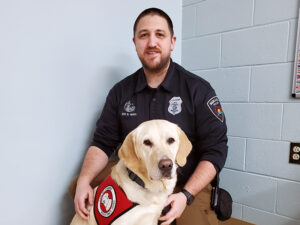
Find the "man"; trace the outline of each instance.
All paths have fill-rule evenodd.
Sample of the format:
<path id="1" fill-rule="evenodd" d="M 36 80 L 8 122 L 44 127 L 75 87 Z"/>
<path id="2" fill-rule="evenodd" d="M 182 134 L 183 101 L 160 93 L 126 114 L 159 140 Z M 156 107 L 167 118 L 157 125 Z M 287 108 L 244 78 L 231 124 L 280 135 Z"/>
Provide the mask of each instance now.
<path id="1" fill-rule="evenodd" d="M 177 39 L 173 34 L 173 24 L 168 15 L 159 9 L 151 8 L 143 11 L 135 21 L 133 41 L 139 58 L 143 67 L 114 86 L 107 97 L 103 111 L 97 125 L 93 141 L 85 157 L 80 175 L 78 179 L 74 201 L 76 211 L 83 219 L 87 219 L 89 213 L 85 203 L 93 204 L 93 190 L 89 183 L 106 167 L 109 157 L 113 151 L 124 139 L 128 133 L 144 121 L 152 119 L 166 119 L 179 125 L 186 133 L 193 145 L 193 149 L 187 160 L 187 164 L 178 171 L 178 192 L 170 195 L 165 205 L 171 204 L 171 209 L 166 215 L 159 218 L 163 225 L 169 224 L 178 217 L 177 224 L 181 225 L 198 224 L 218 224 L 215 214 L 209 209 L 210 183 L 215 176 L 223 167 L 227 156 L 227 130 L 223 113 L 219 101 L 209 83 L 197 76 L 187 71 L 171 60 L 170 55 Z M 192 202 L 195 195 L 196 199 L 193 205 L 189 206 Z"/>

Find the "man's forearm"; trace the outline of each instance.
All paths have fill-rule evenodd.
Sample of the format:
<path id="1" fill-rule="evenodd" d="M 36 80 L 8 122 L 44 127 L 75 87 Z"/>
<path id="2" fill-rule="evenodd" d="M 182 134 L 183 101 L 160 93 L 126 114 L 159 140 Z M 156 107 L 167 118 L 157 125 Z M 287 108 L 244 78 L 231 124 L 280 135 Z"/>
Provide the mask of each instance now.
<path id="1" fill-rule="evenodd" d="M 214 166 L 211 162 L 207 161 L 200 161 L 194 172 L 185 185 L 184 188 L 188 191 L 193 195 L 195 196 L 212 181 L 216 174 L 216 170 Z"/>
<path id="2" fill-rule="evenodd" d="M 93 146 L 91 146 L 88 150 L 85 157 L 80 174 L 78 180 L 78 182 L 84 182 L 91 183 L 92 180 L 104 169 L 108 162 L 108 158 L 104 151 L 103 151 L 97 147 Z"/>

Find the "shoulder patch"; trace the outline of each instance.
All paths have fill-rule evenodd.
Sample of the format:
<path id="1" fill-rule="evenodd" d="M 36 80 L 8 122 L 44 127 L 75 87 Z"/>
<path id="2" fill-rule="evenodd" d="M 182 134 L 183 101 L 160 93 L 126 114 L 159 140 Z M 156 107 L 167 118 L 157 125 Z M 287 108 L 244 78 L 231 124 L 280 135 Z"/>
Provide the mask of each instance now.
<path id="1" fill-rule="evenodd" d="M 224 114 L 219 100 L 217 96 L 216 96 L 212 97 L 212 98 L 208 100 L 207 105 L 210 110 L 216 118 L 220 120 L 222 123 L 224 120 Z"/>

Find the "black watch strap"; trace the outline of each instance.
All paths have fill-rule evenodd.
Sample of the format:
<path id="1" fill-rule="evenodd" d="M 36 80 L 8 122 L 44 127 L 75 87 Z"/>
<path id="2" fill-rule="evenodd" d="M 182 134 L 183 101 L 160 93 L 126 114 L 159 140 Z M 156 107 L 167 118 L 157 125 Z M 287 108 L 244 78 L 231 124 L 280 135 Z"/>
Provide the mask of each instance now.
<path id="1" fill-rule="evenodd" d="M 183 190 L 181 192 L 186 196 L 187 200 L 187 205 L 191 205 L 194 200 L 194 196 L 189 192 L 185 189 L 181 189 Z"/>

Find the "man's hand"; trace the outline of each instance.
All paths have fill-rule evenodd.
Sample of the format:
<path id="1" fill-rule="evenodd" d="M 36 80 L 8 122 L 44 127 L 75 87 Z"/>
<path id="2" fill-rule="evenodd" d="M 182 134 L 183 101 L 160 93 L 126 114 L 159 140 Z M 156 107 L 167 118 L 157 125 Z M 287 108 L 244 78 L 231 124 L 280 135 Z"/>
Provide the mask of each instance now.
<path id="1" fill-rule="evenodd" d="M 171 204 L 171 208 L 169 212 L 166 215 L 159 218 L 157 219 L 163 221 L 165 221 L 160 225 L 167 225 L 171 224 L 173 220 L 180 217 L 184 210 L 186 206 L 187 199 L 185 195 L 181 192 L 178 193 L 170 195 L 167 200 L 165 206 Z"/>
<path id="2" fill-rule="evenodd" d="M 93 205 L 94 199 L 94 192 L 91 186 L 86 182 L 78 182 L 77 185 L 76 192 L 74 200 L 75 210 L 76 212 L 82 219 L 87 220 L 89 215 L 88 204 L 91 205 Z"/>
<path id="3" fill-rule="evenodd" d="M 76 191 L 74 199 L 75 211 L 82 219 L 87 220 L 89 215 L 88 204 L 92 205 L 94 201 L 94 193 L 92 188 L 90 185 L 91 181 L 104 169 L 108 162 L 108 157 L 104 151 L 99 148 L 95 146 L 91 146 L 87 152 L 85 157 L 81 171 L 77 183 Z"/>

